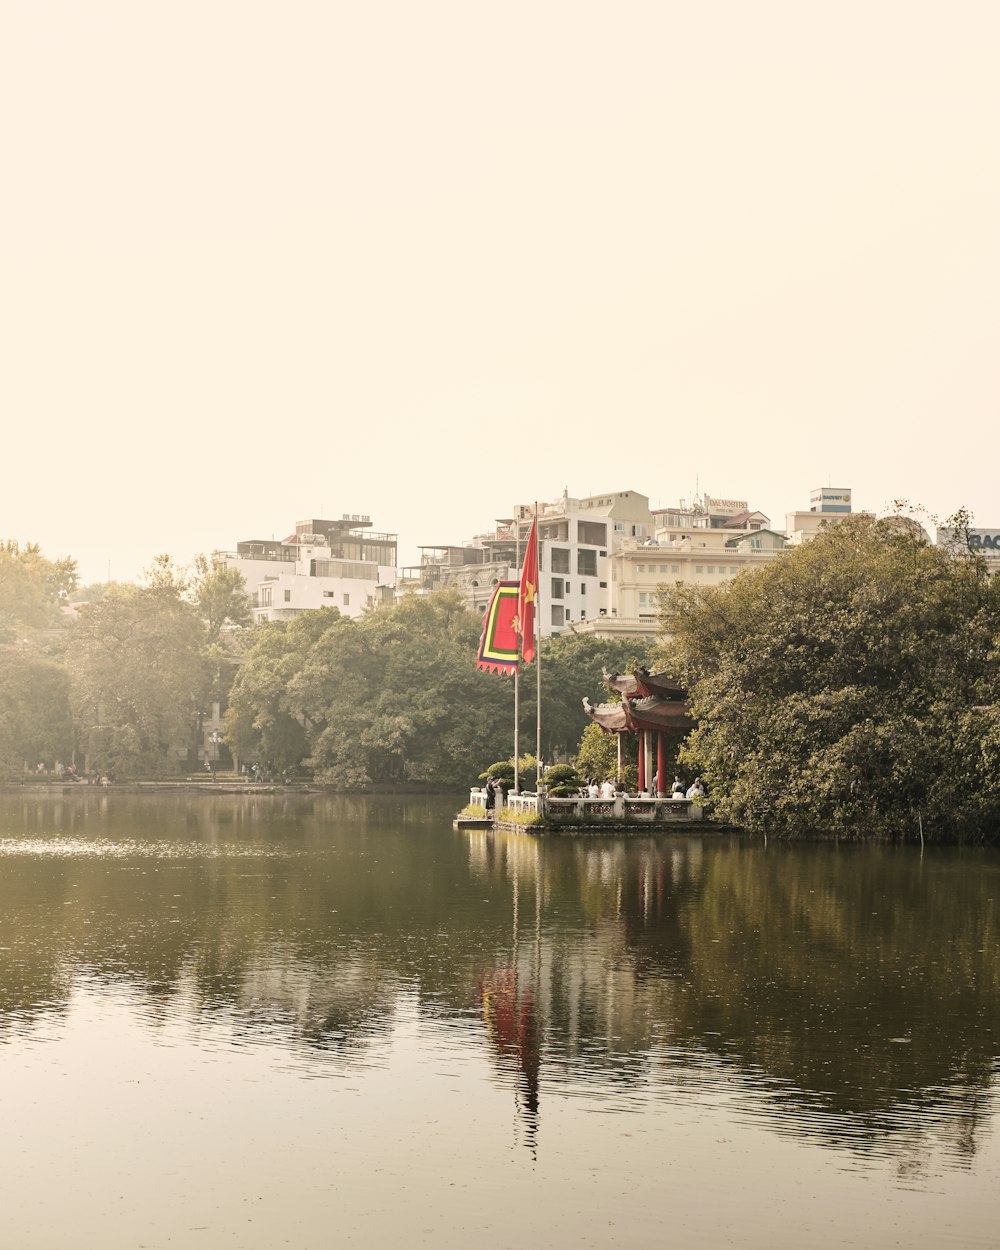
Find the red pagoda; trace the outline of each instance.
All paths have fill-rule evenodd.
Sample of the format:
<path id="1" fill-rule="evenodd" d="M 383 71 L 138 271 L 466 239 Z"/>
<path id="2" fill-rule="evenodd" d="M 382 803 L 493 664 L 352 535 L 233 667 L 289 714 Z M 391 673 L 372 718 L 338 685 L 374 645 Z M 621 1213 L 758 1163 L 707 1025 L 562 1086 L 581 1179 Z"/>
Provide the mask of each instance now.
<path id="1" fill-rule="evenodd" d="M 654 775 L 654 748 L 655 757 L 656 797 L 665 797 L 668 792 L 666 773 L 666 744 L 668 737 L 676 740 L 690 730 L 692 723 L 684 689 L 665 674 L 651 674 L 647 669 L 637 668 L 630 674 L 603 674 L 605 682 L 619 697 L 618 701 L 592 706 L 586 697 L 583 701 L 586 714 L 606 732 L 621 735 L 627 733 L 638 738 L 638 787 L 641 794 L 649 789 Z"/>

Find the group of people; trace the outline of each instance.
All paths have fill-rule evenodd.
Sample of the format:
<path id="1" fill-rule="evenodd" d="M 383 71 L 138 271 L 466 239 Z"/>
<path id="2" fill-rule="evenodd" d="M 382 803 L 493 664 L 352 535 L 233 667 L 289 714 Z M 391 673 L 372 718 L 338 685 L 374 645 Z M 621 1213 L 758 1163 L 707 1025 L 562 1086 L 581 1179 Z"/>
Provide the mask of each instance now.
<path id="1" fill-rule="evenodd" d="M 619 795 L 627 795 L 627 790 L 609 778 L 600 783 L 596 778 L 587 778 L 579 790 L 579 797 L 592 799 L 613 800 Z M 688 788 L 676 774 L 668 796 L 674 799 L 686 799 L 695 801 L 704 796 L 705 790 L 700 777 L 696 777 Z M 485 788 L 485 807 L 488 812 L 504 806 L 506 794 L 505 784 L 502 778 L 492 777 L 487 780 Z M 658 796 L 658 777 L 654 774 L 651 793 Z"/>
<path id="2" fill-rule="evenodd" d="M 696 776 L 692 784 L 686 790 L 679 776 L 675 775 L 671 788 L 670 798 L 685 798 L 691 800 L 696 800 L 704 796 L 705 790 L 700 777 Z M 654 774 L 653 790 L 656 794 L 657 779 Z"/>
<path id="3" fill-rule="evenodd" d="M 599 785 L 595 779 L 589 779 L 580 789 L 580 797 L 589 798 L 614 799 L 618 793 L 625 794 L 626 790 L 617 788 L 614 782 L 607 780 Z M 695 801 L 704 796 L 705 790 L 700 777 L 696 777 L 690 786 L 686 788 L 680 777 L 676 774 L 670 790 L 669 798 L 677 799 L 682 798 Z M 651 792 L 655 797 L 659 794 L 658 776 L 654 774 Z"/>
<path id="4" fill-rule="evenodd" d="M 592 778 L 587 780 L 580 793 L 581 797 L 608 799 L 613 800 L 618 792 L 614 781 L 606 780 L 600 784 Z"/>

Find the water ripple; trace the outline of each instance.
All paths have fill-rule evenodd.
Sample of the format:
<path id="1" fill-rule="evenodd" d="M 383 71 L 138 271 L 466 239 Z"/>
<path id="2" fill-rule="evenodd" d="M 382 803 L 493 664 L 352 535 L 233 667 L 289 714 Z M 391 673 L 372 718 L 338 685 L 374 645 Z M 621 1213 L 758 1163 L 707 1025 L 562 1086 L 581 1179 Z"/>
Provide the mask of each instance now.
<path id="1" fill-rule="evenodd" d="M 281 845 L 250 845 L 233 842 L 161 841 L 75 838 L 25 837 L 0 839 L 0 857 L 117 859 L 230 859 L 234 858 L 275 859 L 296 858 L 301 852 Z"/>

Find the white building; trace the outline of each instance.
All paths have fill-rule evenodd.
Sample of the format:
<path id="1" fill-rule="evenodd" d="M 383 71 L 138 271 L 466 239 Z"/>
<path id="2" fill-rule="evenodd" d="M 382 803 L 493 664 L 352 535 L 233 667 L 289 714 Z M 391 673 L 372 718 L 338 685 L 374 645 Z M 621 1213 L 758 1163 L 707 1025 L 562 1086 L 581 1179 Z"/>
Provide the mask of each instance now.
<path id="1" fill-rule="evenodd" d="M 837 523 L 852 511 L 852 494 L 849 488 L 819 487 L 810 492 L 810 510 L 786 514 L 786 533 L 790 545 L 797 546 L 814 538 L 824 529 Z"/>
<path id="2" fill-rule="evenodd" d="M 254 617 L 258 622 L 288 619 L 301 613 L 335 605 L 344 616 L 356 617 L 367 609 L 393 600 L 396 586 L 397 535 L 370 532 L 371 518 L 357 514 L 345 514 L 340 520 L 314 519 L 297 522 L 294 534 L 281 541 L 253 539 L 238 542 L 236 552 L 214 552 L 213 556 L 242 574 L 253 604 Z"/>
<path id="3" fill-rule="evenodd" d="M 987 572 L 992 577 L 1000 573 L 1000 529 L 974 528 L 956 531 L 946 527 L 938 527 L 936 531 L 936 544 L 962 553 L 966 550 L 984 559 Z"/>
<path id="4" fill-rule="evenodd" d="M 609 560 L 625 541 L 651 537 L 654 527 L 647 496 L 634 491 L 607 492 L 583 498 L 570 497 L 566 490 L 556 501 L 538 504 L 540 628 L 543 636 L 552 636 L 577 627 L 578 623 L 610 617 L 614 608 Z M 518 579 L 536 504 L 519 504 L 513 510 L 513 515 L 498 520 L 492 532 L 478 535 L 462 547 L 436 546 L 422 548 L 421 565 L 403 570 L 399 588 L 424 593 L 447 587 L 457 588 L 473 607 L 484 610 L 498 581 Z"/>

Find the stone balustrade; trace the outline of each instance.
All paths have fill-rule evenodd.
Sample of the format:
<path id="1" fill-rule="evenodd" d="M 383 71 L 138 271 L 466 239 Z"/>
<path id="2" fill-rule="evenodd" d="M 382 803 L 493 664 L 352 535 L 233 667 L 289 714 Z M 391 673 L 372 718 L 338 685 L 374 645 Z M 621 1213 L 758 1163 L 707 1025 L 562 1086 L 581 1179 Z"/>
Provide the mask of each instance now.
<path id="1" fill-rule="evenodd" d="M 509 792 L 505 802 L 507 809 L 526 814 L 540 814 L 543 819 L 569 823 L 576 820 L 590 824 L 605 821 L 609 823 L 646 823 L 657 825 L 678 821 L 695 821 L 703 819 L 703 809 L 692 800 L 684 798 L 616 795 L 613 799 L 605 798 L 574 797 L 558 798 L 528 792 L 516 795 Z M 486 806 L 486 789 L 474 788 L 470 790 L 470 803 Z"/>

